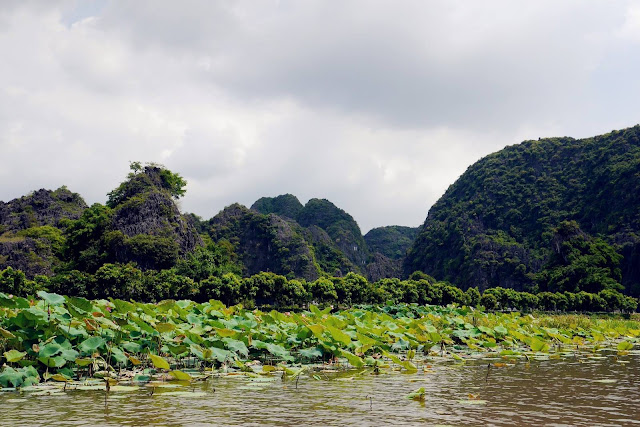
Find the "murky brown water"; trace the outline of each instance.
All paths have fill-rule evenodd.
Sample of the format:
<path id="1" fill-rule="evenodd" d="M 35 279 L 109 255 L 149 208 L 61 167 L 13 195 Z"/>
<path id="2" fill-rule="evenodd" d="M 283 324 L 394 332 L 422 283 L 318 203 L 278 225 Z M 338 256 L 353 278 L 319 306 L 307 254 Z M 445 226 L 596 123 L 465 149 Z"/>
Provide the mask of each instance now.
<path id="1" fill-rule="evenodd" d="M 363 426 L 400 425 L 508 425 L 597 426 L 640 425 L 640 354 L 618 357 L 610 354 L 602 358 L 567 358 L 560 360 L 533 360 L 530 364 L 520 361 L 512 366 L 491 369 L 487 380 L 487 361 L 479 361 L 459 366 L 449 363 L 433 363 L 432 372 L 407 374 L 392 372 L 378 376 L 353 371 L 339 375 L 329 374 L 320 381 L 307 377 L 301 377 L 296 390 L 294 382 L 252 382 L 238 376 L 214 378 L 194 389 L 201 392 L 192 396 L 168 396 L 157 390 L 152 396 L 147 388 L 131 392 L 110 393 L 106 407 L 104 391 L 68 391 L 62 396 L 31 396 L 14 392 L 0 393 L 0 425 L 244 425 L 314 425 L 331 426 L 354 425 Z M 407 399 L 406 394 L 422 386 L 427 391 L 424 403 Z"/>

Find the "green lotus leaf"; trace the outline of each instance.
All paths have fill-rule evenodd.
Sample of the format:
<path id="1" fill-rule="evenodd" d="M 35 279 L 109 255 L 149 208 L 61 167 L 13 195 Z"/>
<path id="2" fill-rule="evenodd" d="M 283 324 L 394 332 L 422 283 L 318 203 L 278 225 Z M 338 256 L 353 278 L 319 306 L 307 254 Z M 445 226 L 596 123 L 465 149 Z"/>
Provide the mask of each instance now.
<path id="1" fill-rule="evenodd" d="M 162 369 L 169 370 L 170 368 L 169 364 L 165 359 L 160 356 L 149 354 L 149 356 L 154 366 L 158 369 Z"/>
<path id="2" fill-rule="evenodd" d="M 340 350 L 340 354 L 341 356 L 346 358 L 351 365 L 357 368 L 360 368 L 364 366 L 364 364 L 363 360 L 359 357 L 345 350 Z"/>
<path id="3" fill-rule="evenodd" d="M 311 348 L 303 349 L 299 350 L 300 355 L 306 358 L 311 359 L 319 358 L 323 356 L 323 353 L 321 349 L 317 347 L 315 347 Z"/>
<path id="4" fill-rule="evenodd" d="M 134 353 L 138 353 L 142 351 L 142 346 L 139 344 L 134 342 L 126 341 L 128 342 L 123 342 L 120 344 L 123 348 L 129 352 Z"/>
<path id="5" fill-rule="evenodd" d="M 176 356 L 180 355 L 188 351 L 189 348 L 185 345 L 184 344 L 176 345 L 169 343 L 166 344 L 166 345 L 170 353 Z"/>
<path id="6" fill-rule="evenodd" d="M 212 347 L 205 350 L 203 354 L 207 360 L 212 358 L 220 362 L 220 363 L 224 363 L 228 360 L 232 358 L 232 353 L 227 350 L 221 349 L 216 347 Z"/>
<path id="7" fill-rule="evenodd" d="M 315 325 L 307 325 L 307 328 L 312 332 L 314 336 L 320 340 L 324 339 L 323 333 L 325 329 L 325 327 L 321 325 L 317 324 Z"/>
<path id="8" fill-rule="evenodd" d="M 62 357 L 60 356 L 57 356 L 53 357 L 39 357 L 38 360 L 46 366 L 50 368 L 59 368 L 65 365 L 67 361 Z"/>
<path id="9" fill-rule="evenodd" d="M 271 343 L 267 343 L 266 346 L 267 351 L 268 351 L 273 355 L 280 358 L 287 360 L 293 360 L 293 359 L 290 354 L 285 348 L 280 345 Z"/>
<path id="10" fill-rule="evenodd" d="M 24 375 L 21 373 L 7 366 L 0 374 L 0 384 L 3 387 L 9 387 L 10 385 L 14 387 L 18 387 L 23 384 Z"/>
<path id="11" fill-rule="evenodd" d="M 327 332 L 328 330 L 330 334 L 334 340 L 346 346 L 347 346 L 352 343 L 350 336 L 345 333 L 342 331 L 332 326 L 326 326 Z"/>
<path id="12" fill-rule="evenodd" d="M 4 357 L 6 358 L 8 362 L 12 363 L 17 362 L 23 358 L 28 353 L 19 351 L 17 350 L 13 349 L 4 353 Z"/>
<path id="13" fill-rule="evenodd" d="M 53 293 L 49 293 L 44 291 L 40 291 L 36 294 L 50 305 L 54 306 L 61 305 L 65 303 L 65 299 L 63 296 Z"/>
<path id="14" fill-rule="evenodd" d="M 622 351 L 628 351 L 634 348 L 634 344 L 628 341 L 621 341 L 617 346 L 617 350 Z"/>
<path id="15" fill-rule="evenodd" d="M 176 325 L 171 323 L 158 323 L 155 328 L 158 332 L 163 333 L 174 331 L 176 329 Z"/>
<path id="16" fill-rule="evenodd" d="M 192 378 L 189 374 L 179 370 L 174 370 L 169 372 L 169 375 L 173 377 L 177 380 L 184 381 L 192 381 Z"/>
<path id="17" fill-rule="evenodd" d="M 97 336 L 93 336 L 85 340 L 77 346 L 83 353 L 92 353 L 105 344 L 105 340 L 102 338 Z"/>
<path id="18" fill-rule="evenodd" d="M 116 347 L 112 347 L 111 350 L 111 358 L 113 358 L 118 364 L 125 365 L 129 360 L 128 358 L 120 348 Z"/>
<path id="19" fill-rule="evenodd" d="M 70 349 L 65 349 L 61 351 L 60 356 L 64 358 L 65 360 L 70 361 L 74 361 L 78 358 L 79 354 L 76 350 Z"/>
<path id="20" fill-rule="evenodd" d="M 13 339 L 17 337 L 11 332 L 1 327 L 0 328 L 0 336 L 7 339 Z"/>
<path id="21" fill-rule="evenodd" d="M 224 342 L 227 349 L 231 351 L 241 355 L 247 358 L 249 351 L 244 342 L 230 338 L 223 338 L 222 342 Z"/>
<path id="22" fill-rule="evenodd" d="M 426 396 L 426 391 L 424 387 L 415 390 L 410 393 L 406 396 L 409 399 L 419 401 L 424 401 Z"/>
<path id="23" fill-rule="evenodd" d="M 120 313 L 136 312 L 136 308 L 134 304 L 130 302 L 125 301 L 118 299 L 112 299 L 111 301 L 115 307 L 115 310 Z"/>
<path id="24" fill-rule="evenodd" d="M 507 335 L 508 333 L 508 331 L 504 326 L 500 325 L 495 327 L 494 326 L 494 331 L 502 335 Z"/>
<path id="25" fill-rule="evenodd" d="M 40 347 L 40 350 L 38 354 L 41 357 L 50 357 L 55 355 L 59 353 L 63 350 L 63 347 L 59 344 L 55 342 L 52 342 Z"/>
<path id="26" fill-rule="evenodd" d="M 92 363 L 93 363 L 93 359 L 89 358 L 78 358 L 74 360 L 76 361 L 75 362 L 78 366 L 83 367 L 87 366 Z"/>
<path id="27" fill-rule="evenodd" d="M 409 361 L 405 361 L 401 360 L 398 356 L 392 354 L 386 351 L 382 351 L 383 355 L 388 358 L 392 360 L 395 364 L 399 365 L 410 371 L 415 371 L 418 369 L 417 368 L 413 363 Z"/>

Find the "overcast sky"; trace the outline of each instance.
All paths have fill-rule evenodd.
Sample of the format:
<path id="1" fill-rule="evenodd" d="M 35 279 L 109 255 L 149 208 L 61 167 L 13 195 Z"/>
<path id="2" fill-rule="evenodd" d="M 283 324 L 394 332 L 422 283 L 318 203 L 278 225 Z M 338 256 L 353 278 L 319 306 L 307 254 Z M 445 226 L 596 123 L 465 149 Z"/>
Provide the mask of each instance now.
<path id="1" fill-rule="evenodd" d="M 550 136 L 587 137 L 634 125 L 640 120 L 640 2 L 615 1 L 371 1 L 99 1 L 52 1 L 32 2 L 3 0 L 0 10 L 0 200 L 6 201 L 40 188 L 54 189 L 64 184 L 91 203 L 106 201 L 106 194 L 126 177 L 130 161 L 156 161 L 187 178 L 189 184 L 180 208 L 208 219 L 234 201 L 250 206 L 258 197 L 293 193 L 304 203 L 311 197 L 327 198 L 354 216 L 364 233 L 373 227 L 394 224 L 416 226 L 423 222 L 430 207 L 468 166 L 485 155 L 527 139 Z"/>

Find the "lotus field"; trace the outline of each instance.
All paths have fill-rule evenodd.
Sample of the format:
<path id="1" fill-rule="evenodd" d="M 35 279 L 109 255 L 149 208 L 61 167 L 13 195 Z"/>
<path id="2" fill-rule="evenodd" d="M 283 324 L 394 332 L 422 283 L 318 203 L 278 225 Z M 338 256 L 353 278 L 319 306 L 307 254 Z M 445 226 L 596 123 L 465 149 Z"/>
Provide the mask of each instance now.
<path id="1" fill-rule="evenodd" d="M 632 349 L 640 334 L 640 322 L 616 317 L 590 317 L 583 315 L 523 315 L 519 313 L 490 313 L 468 307 L 403 305 L 365 306 L 334 312 L 311 305 L 307 311 L 293 312 L 247 310 L 238 305 L 229 307 L 215 300 L 200 304 L 189 301 L 163 301 L 157 304 L 130 302 L 115 299 L 90 301 L 82 298 L 68 297 L 40 291 L 37 298 L 29 299 L 0 294 L 0 386 L 36 392 L 44 387 L 38 383 L 78 386 L 90 384 L 98 388 L 128 387 L 122 384 L 157 382 L 173 380 L 191 382 L 213 375 L 234 374 L 258 377 L 279 375 L 285 378 L 298 378 L 304 371 L 310 378 L 321 379 L 313 370 L 340 369 L 359 369 L 379 373 L 387 369 L 416 371 L 435 358 L 461 363 L 472 358 L 503 358 L 499 365 L 539 358 L 554 358 L 578 351 L 597 357 L 598 349 L 611 349 L 623 354 Z"/>

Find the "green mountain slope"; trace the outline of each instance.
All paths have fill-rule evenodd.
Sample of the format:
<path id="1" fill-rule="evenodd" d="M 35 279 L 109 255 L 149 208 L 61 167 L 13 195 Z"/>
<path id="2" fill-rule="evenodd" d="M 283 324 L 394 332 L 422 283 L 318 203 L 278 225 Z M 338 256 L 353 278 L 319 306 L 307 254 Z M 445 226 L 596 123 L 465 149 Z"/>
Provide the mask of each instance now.
<path id="1" fill-rule="evenodd" d="M 297 218 L 298 223 L 305 227 L 316 226 L 326 231 L 331 238 L 351 262 L 360 268 L 365 266 L 368 260 L 369 252 L 358 225 L 351 215 L 336 206 L 331 202 L 325 199 L 317 199 L 315 198 L 308 201 L 304 208 L 300 213 Z"/>
<path id="2" fill-rule="evenodd" d="M 371 252 L 377 252 L 391 259 L 401 259 L 406 255 L 406 251 L 410 248 L 417 236 L 419 227 L 393 226 L 387 226 L 385 227 L 378 227 L 370 230 L 364 237 L 366 243 Z"/>
<path id="3" fill-rule="evenodd" d="M 0 270 L 9 267 L 22 270 L 30 279 L 36 275 L 51 275 L 54 269 L 60 262 L 64 241 L 63 231 L 59 229 L 61 222 L 79 218 L 87 207 L 86 203 L 77 193 L 73 193 L 64 186 L 54 191 L 42 189 L 5 203 L 0 201 Z"/>
<path id="4" fill-rule="evenodd" d="M 308 231 L 306 239 L 316 255 L 316 260 L 322 271 L 331 274 L 341 275 L 350 272 L 363 272 L 369 260 L 370 253 L 357 223 L 352 216 L 326 199 L 311 199 L 303 206 L 296 197 L 290 194 L 286 194 L 275 197 L 262 197 L 252 205 L 251 209 L 264 214 L 275 214 L 281 217 L 293 219 L 302 227 Z"/>
<path id="5" fill-rule="evenodd" d="M 181 215 L 174 200 L 184 194 L 184 180 L 179 176 L 158 165 L 151 164 L 144 167 L 134 163 L 132 167 L 133 171 L 119 187 L 109 193 L 109 198 L 106 205 L 96 204 L 85 210 L 80 218 L 65 225 L 66 245 L 65 255 L 70 267 L 83 271 L 94 272 L 105 263 L 135 263 L 142 269 L 163 269 L 172 267 L 182 258 L 203 244 L 193 223 L 193 217 Z"/>
<path id="6" fill-rule="evenodd" d="M 640 166 L 640 125 L 600 136 L 578 140 L 571 138 L 553 138 L 530 141 L 507 147 L 476 162 L 454 183 L 431 209 L 414 244 L 409 250 L 404 266 L 405 274 L 419 270 L 438 278 L 448 280 L 462 287 L 477 286 L 481 288 L 500 286 L 522 289 L 534 288 L 545 283 L 541 274 L 547 269 L 559 267 L 550 265 L 552 253 L 561 253 L 560 248 L 553 248 L 554 237 L 558 235 L 564 221 L 574 221 L 587 240 L 599 239 L 624 257 L 620 263 L 621 280 L 627 291 L 637 295 L 640 290 Z M 588 265 L 578 265 L 578 257 L 564 257 L 565 267 L 588 269 Z M 595 256 L 598 244 L 593 243 L 584 255 Z"/>
<path id="7" fill-rule="evenodd" d="M 264 215 L 238 204 L 227 207 L 208 222 L 208 233 L 213 241 L 220 244 L 226 241 L 232 245 L 235 255 L 242 266 L 244 275 L 252 275 L 261 272 L 272 272 L 291 277 L 300 277 L 309 280 L 313 280 L 319 276 L 321 271 L 315 260 L 312 250 L 305 237 L 305 231 L 296 223 L 274 214 Z"/>
<path id="8" fill-rule="evenodd" d="M 297 198 L 295 195 L 288 194 L 272 197 L 263 197 L 257 200 L 251 207 L 251 209 L 266 215 L 272 213 L 285 218 L 296 219 L 304 207 Z"/>

